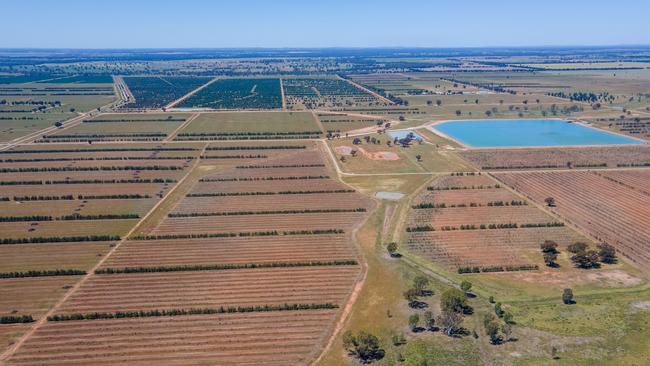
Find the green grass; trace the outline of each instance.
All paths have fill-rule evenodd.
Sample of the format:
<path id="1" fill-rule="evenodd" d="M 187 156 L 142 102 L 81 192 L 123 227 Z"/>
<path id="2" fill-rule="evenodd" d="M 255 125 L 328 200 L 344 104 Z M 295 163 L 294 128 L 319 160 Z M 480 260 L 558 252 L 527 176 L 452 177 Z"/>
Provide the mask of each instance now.
<path id="1" fill-rule="evenodd" d="M 228 133 L 280 133 L 320 131 L 320 128 L 311 113 L 307 112 L 213 112 L 209 113 L 203 113 L 179 132 L 179 136 L 186 134 L 205 134 Z"/>

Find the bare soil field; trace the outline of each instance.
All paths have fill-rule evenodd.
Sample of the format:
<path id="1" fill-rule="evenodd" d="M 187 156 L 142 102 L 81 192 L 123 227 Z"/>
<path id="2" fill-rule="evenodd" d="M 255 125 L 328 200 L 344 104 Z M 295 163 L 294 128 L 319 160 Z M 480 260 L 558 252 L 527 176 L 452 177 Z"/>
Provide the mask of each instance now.
<path id="1" fill-rule="evenodd" d="M 600 147 L 537 149 L 504 149 L 461 151 L 460 155 L 482 169 L 492 170 L 503 169 L 526 169 L 549 168 L 586 167 L 617 167 L 642 166 L 650 163 L 650 146 L 640 146 Z"/>
<path id="2" fill-rule="evenodd" d="M 494 173 L 495 177 L 538 203 L 543 204 L 546 197 L 553 197 L 556 201 L 556 207 L 549 208 L 598 240 L 614 246 L 633 262 L 646 268 L 650 265 L 650 251 L 648 245 L 650 241 L 650 196 L 640 191 L 647 187 L 647 178 L 649 174 L 647 169 L 633 172 L 625 172 L 625 177 L 634 179 L 635 183 L 623 185 L 592 172 L 547 172 L 513 173 Z"/>
<path id="3" fill-rule="evenodd" d="M 71 322 L 49 322 L 36 334 L 28 340 L 8 365 L 40 365 L 45 362 L 51 365 L 87 365 L 89 358 L 96 365 L 112 365 L 119 363 L 134 365 L 164 364 L 169 365 L 206 365 L 217 359 L 226 364 L 250 364 L 283 365 L 306 364 L 315 352 L 314 345 L 323 342 L 323 329 L 330 325 L 337 315 L 336 310 L 301 311 L 187 316 L 168 318 L 153 318 L 106 320 Z"/>
<path id="4" fill-rule="evenodd" d="M 466 267 L 533 266 L 539 263 L 529 255 L 539 250 L 539 245 L 545 240 L 553 240 L 563 247 L 583 238 L 549 215 L 507 189 L 487 175 L 478 173 L 466 173 L 462 175 L 447 175 L 436 178 L 414 199 L 407 221 L 406 245 L 410 251 L 427 259 L 451 268 Z"/>

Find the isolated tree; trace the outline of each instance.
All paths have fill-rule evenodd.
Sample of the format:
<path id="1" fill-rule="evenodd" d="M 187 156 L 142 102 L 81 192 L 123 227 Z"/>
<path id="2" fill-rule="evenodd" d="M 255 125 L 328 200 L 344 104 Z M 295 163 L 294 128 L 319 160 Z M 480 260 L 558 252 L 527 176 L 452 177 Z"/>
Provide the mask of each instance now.
<path id="1" fill-rule="evenodd" d="M 423 319 L 425 327 L 429 330 L 433 330 L 435 326 L 435 319 L 432 312 L 430 311 L 425 311 L 423 315 Z"/>
<path id="2" fill-rule="evenodd" d="M 450 311 L 458 313 L 462 313 L 467 312 L 471 309 L 467 304 L 467 298 L 464 293 L 460 290 L 455 288 L 446 289 L 442 294 L 440 302 L 441 309 L 444 311 Z"/>
<path id="3" fill-rule="evenodd" d="M 583 252 L 587 250 L 588 246 L 586 243 L 582 242 L 577 242 L 572 244 L 567 247 L 567 250 L 572 253 L 576 253 Z"/>
<path id="4" fill-rule="evenodd" d="M 430 106 L 434 103 L 433 102 L 432 100 L 427 100 L 427 105 Z"/>
<path id="5" fill-rule="evenodd" d="M 364 363 L 368 363 L 383 358 L 385 353 L 381 346 L 378 338 L 371 334 L 363 331 L 355 336 L 352 332 L 348 331 L 343 335 L 343 344 L 348 353 L 356 357 Z"/>
<path id="6" fill-rule="evenodd" d="M 357 150 L 352 150 L 351 149 L 350 154 L 352 157 L 356 157 L 357 153 Z"/>
<path id="7" fill-rule="evenodd" d="M 572 262 L 579 268 L 587 269 L 598 268 L 600 265 L 599 261 L 600 257 L 598 252 L 594 250 L 588 250 L 586 251 L 582 251 L 575 254 L 571 257 Z"/>
<path id="8" fill-rule="evenodd" d="M 398 119 L 400 120 L 398 121 L 405 121 L 406 120 L 404 116 L 402 115 L 400 115 Z"/>
<path id="9" fill-rule="evenodd" d="M 441 106 L 442 104 L 442 100 L 438 99 L 437 101 L 436 99 L 436 104 L 437 106 Z"/>
<path id="10" fill-rule="evenodd" d="M 56 121 L 58 122 L 55 122 L 54 126 L 58 128 L 62 127 L 63 125 L 64 124 L 60 121 Z"/>
<path id="11" fill-rule="evenodd" d="M 562 299 L 564 304 L 574 304 L 573 295 L 572 289 L 568 288 L 565 288 L 563 291 Z"/>
<path id="12" fill-rule="evenodd" d="M 607 264 L 611 264 L 616 263 L 617 259 L 616 256 L 616 252 L 614 247 L 606 243 L 602 243 L 598 245 L 600 261 Z"/>
<path id="13" fill-rule="evenodd" d="M 502 339 L 499 332 L 501 327 L 497 318 L 493 314 L 489 313 L 485 315 L 483 321 L 484 326 L 486 335 L 490 338 L 490 342 L 495 345 L 501 343 Z"/>
<path id="14" fill-rule="evenodd" d="M 423 157 L 419 154 L 415 156 L 418 162 L 421 162 L 422 158 Z"/>
<path id="15" fill-rule="evenodd" d="M 413 288 L 418 296 L 425 296 L 428 289 L 429 283 L 429 279 L 425 276 L 416 276 L 413 281 Z"/>
<path id="16" fill-rule="evenodd" d="M 557 243 L 551 240 L 545 240 L 540 246 L 542 252 L 547 253 L 558 253 L 557 249 L 558 245 Z"/>
<path id="17" fill-rule="evenodd" d="M 454 311 L 448 310 L 443 310 L 439 316 L 436 321 L 448 336 L 451 336 L 456 333 L 461 323 L 463 318 L 461 314 Z"/>
<path id="18" fill-rule="evenodd" d="M 461 286 L 460 286 L 462 291 L 466 293 L 470 291 L 472 287 L 472 283 L 468 281 L 462 281 Z"/>
<path id="19" fill-rule="evenodd" d="M 409 326 L 412 331 L 416 331 L 419 325 L 419 323 L 420 319 L 418 314 L 413 314 L 408 318 Z"/>
<path id="20" fill-rule="evenodd" d="M 544 201 L 547 205 L 549 207 L 554 207 L 556 206 L 555 199 L 552 197 L 548 197 L 544 199 Z"/>
<path id="21" fill-rule="evenodd" d="M 463 113 L 462 112 L 461 110 L 456 110 L 456 112 L 455 112 L 457 116 L 459 116 Z"/>
<path id="22" fill-rule="evenodd" d="M 489 117 L 492 115 L 492 111 L 488 110 L 486 112 L 485 110 L 485 114 L 488 118 Z"/>
<path id="23" fill-rule="evenodd" d="M 495 305 L 494 309 L 496 316 L 498 316 L 500 319 L 505 313 L 505 312 L 502 308 L 502 304 L 499 302 L 498 301 Z"/>
<path id="24" fill-rule="evenodd" d="M 545 264 L 549 267 L 553 267 L 553 268 L 558 266 L 557 261 L 557 253 L 553 252 L 545 252 L 543 253 L 543 257 Z"/>
<path id="25" fill-rule="evenodd" d="M 395 255 L 397 252 L 398 248 L 398 244 L 396 242 L 392 242 L 387 245 L 387 250 L 390 255 L 391 256 L 395 256 Z"/>
<path id="26" fill-rule="evenodd" d="M 501 328 L 501 330 L 503 333 L 505 341 L 507 342 L 511 339 L 512 331 L 512 326 L 508 323 L 504 323 Z"/>
<path id="27" fill-rule="evenodd" d="M 402 294 L 407 301 L 410 307 L 416 307 L 417 303 L 417 291 L 413 288 L 411 288 L 407 290 Z"/>

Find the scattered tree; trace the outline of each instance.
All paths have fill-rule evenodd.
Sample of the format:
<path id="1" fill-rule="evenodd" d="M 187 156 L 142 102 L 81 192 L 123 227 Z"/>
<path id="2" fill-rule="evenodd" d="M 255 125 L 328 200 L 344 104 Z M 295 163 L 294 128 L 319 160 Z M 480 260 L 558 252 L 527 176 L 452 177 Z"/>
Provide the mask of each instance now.
<path id="1" fill-rule="evenodd" d="M 423 315 L 424 324 L 427 330 L 434 330 L 435 326 L 435 319 L 432 312 L 430 311 L 426 311 Z"/>
<path id="2" fill-rule="evenodd" d="M 573 295 L 572 289 L 568 288 L 567 288 L 563 290 L 563 292 L 562 299 L 564 304 L 574 304 Z"/>
<path id="3" fill-rule="evenodd" d="M 554 207 L 556 206 L 555 199 L 552 197 L 548 197 L 544 199 L 544 201 L 547 205 L 549 207 Z"/>
<path id="4" fill-rule="evenodd" d="M 468 281 L 462 281 L 461 286 L 460 286 L 464 293 L 465 291 L 466 295 L 471 289 L 472 287 L 472 283 Z"/>
<path id="5" fill-rule="evenodd" d="M 598 245 L 600 261 L 607 264 L 612 264 L 617 262 L 616 253 L 614 247 L 610 245 L 605 243 L 602 243 Z"/>
<path id="6" fill-rule="evenodd" d="M 364 363 L 369 363 L 373 361 L 378 360 L 384 357 L 385 353 L 381 346 L 378 338 L 372 334 L 362 331 L 356 336 L 350 331 L 346 331 L 343 336 L 343 343 L 346 350 L 351 355 L 356 357 Z"/>
<path id="7" fill-rule="evenodd" d="M 398 244 L 396 242 L 392 242 L 387 245 L 387 250 L 389 254 L 391 257 L 395 257 L 397 253 L 398 248 Z"/>
<path id="8" fill-rule="evenodd" d="M 418 314 L 412 314 L 409 318 L 408 320 L 410 329 L 415 332 L 418 328 L 420 319 Z"/>

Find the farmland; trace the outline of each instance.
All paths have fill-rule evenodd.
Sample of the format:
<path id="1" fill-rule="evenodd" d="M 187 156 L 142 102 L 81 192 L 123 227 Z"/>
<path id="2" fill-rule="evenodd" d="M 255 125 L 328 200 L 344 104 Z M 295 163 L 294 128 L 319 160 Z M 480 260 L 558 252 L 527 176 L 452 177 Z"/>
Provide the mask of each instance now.
<path id="1" fill-rule="evenodd" d="M 282 100 L 280 86 L 280 80 L 272 78 L 261 78 L 257 79 L 220 79 L 199 91 L 178 105 L 179 108 L 234 109 L 278 109 L 282 107 Z"/>
<path id="2" fill-rule="evenodd" d="M 258 365 L 532 365 L 644 365 L 649 358 L 650 240 L 650 148 L 646 145 L 536 148 L 520 146 L 473 149 L 446 138 L 430 126 L 448 119 L 566 119 L 643 139 L 648 138 L 650 51 L 629 46 L 624 49 L 393 49 L 125 50 L 0 51 L 0 365 L 205 365 L 209 364 Z M 379 349 L 370 360 L 363 360 L 357 343 L 374 342 Z"/>
<path id="3" fill-rule="evenodd" d="M 360 106 L 385 105 L 385 102 L 381 102 L 372 95 L 361 89 L 356 87 L 344 80 L 333 78 L 285 78 L 283 82 L 284 91 L 289 109 L 324 109 L 348 106 Z"/>
<path id="4" fill-rule="evenodd" d="M 649 196 L 645 191 L 650 173 L 646 170 L 638 171 L 609 171 L 602 173 L 588 172 L 527 173 L 495 174 L 497 178 L 534 200 L 541 203 L 549 196 L 557 200 L 557 205 L 552 210 L 582 229 L 593 237 L 613 245 L 632 261 L 644 266 L 650 264 L 647 247 L 648 243 L 647 219 L 650 215 L 647 211 Z M 607 192 L 616 192 L 615 199 Z"/>
<path id="5" fill-rule="evenodd" d="M 125 77 L 124 79 L 129 89 L 135 98 L 135 102 L 127 106 L 128 108 L 141 109 L 145 108 L 158 109 L 163 107 L 208 82 L 211 78 L 199 77 L 168 77 Z"/>
<path id="6" fill-rule="evenodd" d="M 0 85 L 0 141 L 9 141 L 29 134 L 53 125 L 57 122 L 62 122 L 76 116 L 80 113 L 87 112 L 108 104 L 116 100 L 111 79 L 110 84 L 88 84 L 84 83 L 56 84 L 45 83 L 21 84 L 8 84 Z"/>
<path id="7" fill-rule="evenodd" d="M 62 363 L 80 362 L 91 352 L 107 344 L 80 342 L 79 334 L 99 332 L 113 334 L 109 344 L 128 342 L 134 347 L 96 355 L 98 362 L 113 362 L 124 359 L 143 362 L 155 360 L 140 350 L 144 347 L 168 348 L 154 356 L 158 362 L 174 362 L 179 351 L 196 353 L 195 363 L 212 356 L 234 361 L 243 357 L 237 342 L 245 340 L 259 343 L 255 353 L 244 353 L 248 359 L 260 359 L 302 363 L 311 358 L 358 278 L 360 269 L 356 251 L 351 243 L 351 230 L 363 220 L 372 203 L 350 188 L 328 177 L 332 174 L 316 143 L 292 146 L 280 142 L 267 144 L 226 142 L 208 145 L 202 168 L 217 168 L 218 172 L 200 174 L 187 182 L 182 196 L 174 196 L 175 203 L 161 222 L 143 225 L 134 236 L 120 245 L 75 293 L 60 306 L 45 327 L 41 328 L 11 361 L 17 364 L 32 364 L 46 357 Z M 135 312 L 148 314 L 132 319 L 77 321 L 55 321 L 85 314 L 129 314 Z M 229 151 L 264 152 L 266 157 L 234 159 L 207 159 L 216 152 Z M 168 342 L 174 334 L 190 331 L 196 338 L 202 331 L 216 341 L 207 343 L 191 337 L 173 345 Z M 159 318 L 153 313 L 167 309 L 191 312 L 170 318 Z M 168 335 L 143 342 L 142 336 L 164 326 Z M 136 327 L 138 343 L 129 342 Z M 74 336 L 68 332 L 70 326 L 80 327 Z M 255 340 L 251 336 L 253 320 L 257 330 Z M 228 340 L 218 341 L 219 335 L 228 333 Z M 53 340 L 52 332 L 64 335 Z"/>
<path id="8" fill-rule="evenodd" d="M 526 255 L 537 250 L 541 241 L 552 240 L 563 246 L 584 239 L 578 234 L 567 228 L 563 224 L 506 189 L 486 175 L 462 174 L 437 178 L 420 193 L 413 202 L 406 226 L 406 242 L 409 250 L 423 257 L 453 269 L 472 267 L 488 270 L 510 266 L 512 270 L 527 269 L 536 269 L 537 263 L 528 259 Z"/>
<path id="9" fill-rule="evenodd" d="M 534 169 L 581 168 L 594 168 L 641 167 L 650 165 L 650 148 L 641 146 L 600 147 L 537 149 L 532 148 L 520 149 L 506 149 L 462 151 L 459 154 L 480 168 L 489 170 L 510 169 Z"/>
<path id="10" fill-rule="evenodd" d="M 207 112 L 201 114 L 188 125 L 177 133 L 175 140 L 179 141 L 186 140 L 252 140 L 275 139 L 293 139 L 316 138 L 321 137 L 322 132 L 310 112 L 291 112 L 287 113 L 281 112 Z"/>

